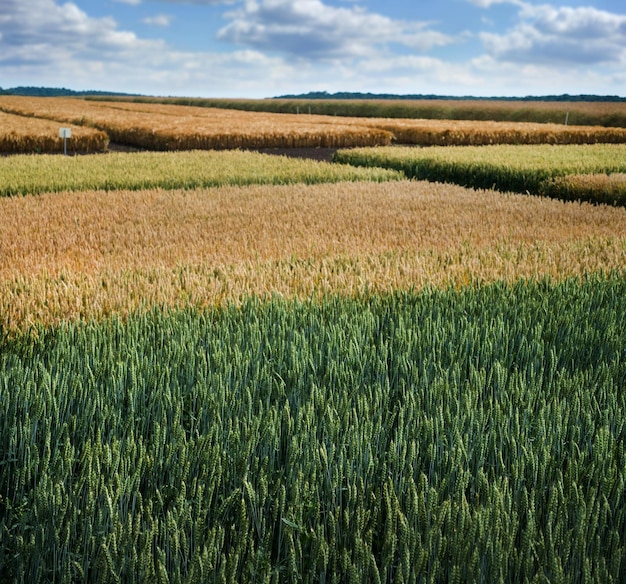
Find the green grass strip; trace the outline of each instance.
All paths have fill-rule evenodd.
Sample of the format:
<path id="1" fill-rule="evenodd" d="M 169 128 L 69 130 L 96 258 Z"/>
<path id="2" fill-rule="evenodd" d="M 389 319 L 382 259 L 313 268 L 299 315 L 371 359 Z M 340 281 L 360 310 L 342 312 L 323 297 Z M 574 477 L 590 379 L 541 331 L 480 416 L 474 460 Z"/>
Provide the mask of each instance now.
<path id="1" fill-rule="evenodd" d="M 441 147 L 421 148 L 407 147 L 361 148 L 350 150 L 341 150 L 334 155 L 337 162 L 348 163 L 363 167 L 382 167 L 402 171 L 410 178 L 433 181 L 449 182 L 468 187 L 544 195 L 557 195 L 558 191 L 548 188 L 549 179 L 571 175 L 602 173 L 626 173 L 626 145 L 595 144 L 591 145 L 502 145 L 471 147 Z M 593 198 L 593 193 L 581 190 L 581 198 Z"/>
<path id="2" fill-rule="evenodd" d="M 317 303 L 276 300 L 205 312 L 155 312 L 98 324 L 75 324 L 3 342 L 0 355 L 0 572 L 7 581 L 172 582 L 624 582 L 626 567 L 626 279 L 614 276 L 551 284 L 544 282 L 351 299 L 333 298 Z"/>
<path id="3" fill-rule="evenodd" d="M 225 185 L 319 183 L 366 180 L 381 181 L 399 179 L 402 173 L 380 169 L 359 169 L 349 166 L 242 151 L 194 151 L 190 152 L 167 152 L 117 153 L 71 157 L 44 155 L 16 156 L 0 159 L 0 196 L 36 194 L 50 192 L 88 190 L 134 190 L 156 188 L 168 189 L 219 186 Z"/>

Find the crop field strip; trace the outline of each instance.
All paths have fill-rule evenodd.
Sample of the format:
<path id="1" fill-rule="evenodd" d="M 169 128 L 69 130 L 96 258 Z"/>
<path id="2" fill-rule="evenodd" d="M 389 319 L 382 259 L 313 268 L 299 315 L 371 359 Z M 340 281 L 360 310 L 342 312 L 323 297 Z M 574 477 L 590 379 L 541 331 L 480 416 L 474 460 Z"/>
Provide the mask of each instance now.
<path id="1" fill-rule="evenodd" d="M 276 122 L 288 128 L 290 124 L 301 124 L 306 119 L 315 124 L 330 125 L 335 130 L 343 131 L 347 125 L 371 128 L 388 132 L 386 139 L 381 139 L 376 146 L 385 145 L 391 139 L 399 144 L 441 145 L 527 144 L 626 143 L 626 128 L 607 128 L 595 126 L 566 126 L 562 124 L 463 120 L 401 119 L 342 117 L 319 115 L 303 115 L 283 114 L 278 118 L 274 115 L 266 120 L 262 118 L 259 123 L 266 123 L 268 133 L 274 130 Z M 260 117 L 258 112 L 238 112 L 234 110 L 222 110 L 222 114 L 216 109 L 203 110 L 197 107 L 121 102 L 107 105 L 128 112 L 180 118 L 202 118 L 217 126 L 225 124 L 224 130 L 238 125 L 243 121 L 255 127 L 255 115 Z"/>
<path id="2" fill-rule="evenodd" d="M 573 174 L 554 178 L 544 185 L 543 194 L 550 197 L 568 200 L 582 200 L 600 202 L 625 204 L 626 198 L 626 173 L 598 174 Z"/>
<path id="3" fill-rule="evenodd" d="M 424 145 L 477 145 L 501 143 L 626 143 L 626 128 L 613 128 L 517 122 L 426 120 L 346 117 L 319 115 L 280 114 L 148 103 L 90 101 L 66 98 L 0 97 L 0 110 L 56 120 L 60 122 L 93 126 L 105 131 L 113 142 L 154 150 L 297 148 L 323 147 L 330 148 L 389 145 L 393 142 Z"/>
<path id="4" fill-rule="evenodd" d="M 0 160 L 0 197 L 64 191 L 99 190 L 113 191 L 121 189 L 134 190 L 150 188 L 173 189 L 228 185 L 265 184 L 323 183 L 342 181 L 379 181 L 398 180 L 404 177 L 402 173 L 379 168 L 367 169 L 349 165 L 335 164 L 242 151 L 215 152 L 207 151 L 169 152 L 110 153 L 105 156 L 97 155 L 72 158 L 42 155 L 18 156 Z"/>
<path id="5" fill-rule="evenodd" d="M 333 156 L 336 162 L 401 170 L 408 178 L 455 183 L 472 188 L 492 188 L 502 191 L 509 191 L 576 200 L 582 199 L 594 202 L 626 205 L 626 183 L 623 178 L 626 171 L 626 146 L 614 144 L 595 144 L 591 145 L 563 145 L 559 146 L 541 145 L 504 145 L 473 147 L 437 147 L 420 149 L 405 147 L 340 150 Z"/>
<path id="6" fill-rule="evenodd" d="M 483 191 L 426 182 L 395 181 L 384 183 L 343 183 L 328 185 L 270 185 L 187 190 L 99 191 L 64 193 L 0 199 L 0 312 L 5 330 L 23 330 L 32 325 L 129 313 L 152 306 L 208 306 L 240 302 L 251 296 L 319 297 L 338 293 L 351 296 L 372 292 L 388 293 L 394 290 L 520 279 L 582 277 L 585 273 L 624 271 L 626 264 L 626 208 L 599 206 Z"/>
<path id="7" fill-rule="evenodd" d="M 63 140 L 59 136 L 59 123 L 47 119 L 28 117 L 0 112 L 0 153 L 26 153 L 39 151 L 44 152 L 64 152 Z M 77 152 L 96 152 L 105 150 L 109 142 L 107 134 L 93 128 L 71 125 L 72 136 L 69 143 L 69 150 Z"/>
<path id="8" fill-rule="evenodd" d="M 27 582 L 263 582 L 487 582 L 620 583 L 626 578 L 626 395 L 623 390 L 626 375 L 626 279 L 612 276 L 550 284 L 542 282 L 349 299 L 333 297 L 320 302 L 248 301 L 240 307 L 208 311 L 156 311 L 98 323 L 67 325 L 3 342 L 0 354 L 0 538 L 0 565 L 6 581 Z"/>
<path id="9" fill-rule="evenodd" d="M 466 120 L 422 120 L 400 119 L 381 119 L 375 118 L 367 121 L 373 127 L 392 132 L 395 143 L 425 146 L 474 146 L 498 144 L 575 144 L 626 143 L 626 128 L 605 128 L 597 126 L 578 126 L 544 123 L 484 121 Z"/>
<path id="10" fill-rule="evenodd" d="M 257 99 L 183 98 L 152 98 L 148 97 L 114 98 L 88 97 L 87 100 L 144 103 L 154 103 L 263 112 L 286 113 L 304 113 L 348 117 L 429 119 L 545 123 L 563 124 L 567 121 L 573 125 L 615 127 L 626 127 L 626 102 L 544 101 L 537 101 L 438 99 L 417 100 L 369 99 L 332 100 L 316 99 Z"/>
<path id="11" fill-rule="evenodd" d="M 0 109 L 24 114 L 97 127 L 107 133 L 114 142 L 156 150 L 183 150 L 200 149 L 344 147 L 391 144 L 392 134 L 386 131 L 325 116 L 308 117 L 304 116 L 256 113 L 161 105 L 88 102 L 83 100 L 56 98 L 4 98 L 0 97 Z"/>

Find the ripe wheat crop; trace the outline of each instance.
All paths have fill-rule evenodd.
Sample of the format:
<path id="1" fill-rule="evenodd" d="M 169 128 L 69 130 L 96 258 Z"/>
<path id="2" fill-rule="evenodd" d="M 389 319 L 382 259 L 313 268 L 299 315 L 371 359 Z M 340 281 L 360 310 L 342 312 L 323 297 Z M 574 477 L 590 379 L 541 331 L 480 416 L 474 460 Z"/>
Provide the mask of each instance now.
<path id="1" fill-rule="evenodd" d="M 605 128 L 597 126 L 577 126 L 558 124 L 519 122 L 487 121 L 463 120 L 464 121 L 446 120 L 377 119 L 367 120 L 371 126 L 391 132 L 398 144 L 412 144 L 424 146 L 470 145 L 475 146 L 497 144 L 584 144 L 607 143 L 626 143 L 626 128 Z"/>
<path id="2" fill-rule="evenodd" d="M 542 186 L 542 193 L 550 197 L 573 200 L 584 199 L 604 203 L 626 205 L 626 173 L 606 174 L 578 174 L 559 177 L 545 182 Z"/>
<path id="3" fill-rule="evenodd" d="M 330 148 L 382 145 L 390 144 L 393 135 L 387 131 L 362 125 L 338 122 L 323 116 L 316 117 L 257 113 L 162 105 L 89 102 L 75 99 L 5 98 L 0 97 L 0 109 L 28 115 L 92 126 L 106 132 L 111 140 L 123 144 L 154 150 L 297 148 L 323 147 Z"/>
<path id="4" fill-rule="evenodd" d="M 107 132 L 113 142 L 154 150 L 296 148 L 322 147 L 331 148 L 388 145 L 392 142 L 425 145 L 476 145 L 510 143 L 542 144 L 599 143 L 626 143 L 626 129 L 542 123 L 375 118 L 265 113 L 170 104 L 118 101 L 91 101 L 63 98 L 12 98 L 0 96 L 0 109 L 17 113 L 96 127 Z"/>
<path id="5" fill-rule="evenodd" d="M 623 582 L 626 575 L 626 395 L 622 388 L 626 373 L 626 279 L 610 277 L 568 280 L 557 285 L 544 282 L 349 299 L 330 297 L 321 302 L 247 301 L 241 306 L 209 311 L 154 311 L 99 323 L 67 325 L 0 341 L 0 571 L 7 582 L 42 582 L 320 582 Z"/>
<path id="6" fill-rule="evenodd" d="M 338 117 L 319 115 L 297 115 L 289 114 L 266 116 L 259 112 L 247 112 L 223 110 L 221 114 L 216 110 L 187 106 L 178 106 L 165 104 L 116 102 L 107 105 L 113 110 L 119 109 L 125 112 L 128 118 L 122 118 L 130 122 L 134 115 L 151 116 L 156 120 L 162 117 L 171 124 L 172 117 L 195 120 L 195 126 L 199 124 L 198 120 L 211 120 L 211 124 L 226 131 L 230 128 L 236 128 L 243 123 L 252 127 L 266 123 L 266 131 L 270 134 L 279 122 L 285 133 L 292 125 L 311 124 L 326 126 L 328 132 L 346 132 L 348 128 L 371 128 L 387 132 L 395 142 L 402 144 L 439 145 L 532 144 L 626 143 L 626 128 L 607 128 L 596 126 L 577 126 L 558 124 L 472 120 L 457 121 L 451 120 Z M 184 127 L 185 121 L 179 121 L 180 127 Z M 98 102 L 103 108 L 108 104 Z"/>
<path id="7" fill-rule="evenodd" d="M 626 264 L 626 209 L 464 189 L 458 186 L 412 181 L 376 183 L 226 187 L 215 189 L 75 192 L 1 199 L 0 204 L 0 321 L 6 330 L 25 330 L 39 322 L 49 324 L 69 320 L 101 318 L 111 314 L 128 314 L 143 307 L 159 306 L 184 307 L 239 303 L 249 296 L 320 297 L 337 294 L 354 295 L 505 280 L 581 277 L 588 273 L 624 271 Z"/>
<path id="8" fill-rule="evenodd" d="M 384 167 L 403 171 L 407 177 L 434 181 L 451 182 L 474 188 L 493 188 L 504 191 L 549 195 L 559 195 L 560 191 L 555 187 L 550 187 L 552 179 L 583 174 L 620 174 L 626 172 L 626 145 L 583 145 L 554 146 L 546 145 L 522 146 L 503 145 L 475 147 L 391 148 L 358 149 L 338 151 L 334 161 L 362 166 Z M 576 183 L 575 179 L 568 179 L 569 190 L 568 198 L 596 200 L 595 191 L 582 188 L 574 193 L 572 186 Z M 601 192 L 599 201 L 604 200 Z"/>
<path id="9" fill-rule="evenodd" d="M 63 139 L 59 137 L 60 123 L 49 120 L 15 115 L 0 112 L 0 153 L 14 154 L 19 153 L 56 153 L 64 151 Z M 106 150 L 109 140 L 106 133 L 94 129 L 74 125 L 70 126 L 72 135 L 67 144 L 68 152 L 96 152 Z"/>
<path id="10" fill-rule="evenodd" d="M 626 128 L 626 101 L 596 102 L 574 101 L 542 101 L 435 99 L 420 100 L 368 99 L 333 100 L 315 99 L 273 99 L 167 98 L 140 98 L 115 98 L 115 101 L 129 101 L 137 103 L 159 103 L 250 111 L 283 113 L 310 112 L 314 114 L 349 117 L 460 120 L 474 120 L 564 124 Z M 112 98 L 86 98 L 108 101 Z"/>

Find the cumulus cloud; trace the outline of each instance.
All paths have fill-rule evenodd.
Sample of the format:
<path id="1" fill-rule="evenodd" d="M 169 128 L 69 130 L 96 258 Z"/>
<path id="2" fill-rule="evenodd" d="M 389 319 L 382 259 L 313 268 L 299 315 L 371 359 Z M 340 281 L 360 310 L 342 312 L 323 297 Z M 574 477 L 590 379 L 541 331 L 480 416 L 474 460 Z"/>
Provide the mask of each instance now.
<path id="1" fill-rule="evenodd" d="M 419 50 L 426 50 L 454 42 L 453 38 L 428 28 L 428 23 L 395 20 L 379 14 L 371 13 L 359 7 L 346 8 L 329 6 L 320 0 L 246 0 L 241 8 L 228 14 L 231 22 L 219 32 L 218 38 L 264 51 L 278 52 L 305 59 L 324 59 L 355 58 L 372 56 L 393 43 Z"/>
<path id="2" fill-rule="evenodd" d="M 182 51 L 161 40 L 140 39 L 133 31 L 123 30 L 113 18 L 92 18 L 69 0 L 0 0 L 0 66 L 4 85 L 43 85 L 167 95 L 242 97 L 264 97 L 317 90 L 490 95 L 515 95 L 560 93 L 622 93 L 625 84 L 624 17 L 593 9 L 567 9 L 510 0 L 517 23 L 508 31 L 482 37 L 486 54 L 472 60 L 467 56 L 443 59 L 444 51 L 428 52 L 434 48 L 464 40 L 462 35 L 455 39 L 438 32 L 432 23 L 395 19 L 371 12 L 352 2 L 331 6 L 324 0 L 242 0 L 226 15 L 227 24 L 219 33 L 221 39 L 242 45 L 239 51 Z M 571 57 L 567 51 L 586 56 L 592 67 L 578 67 L 575 74 L 558 64 Z M 505 0 L 468 0 L 485 8 Z M 182 0 L 143 0 L 143 4 L 164 5 Z M 226 4 L 207 0 L 183 0 L 187 3 Z M 596 66 L 612 56 L 608 66 Z M 154 16 L 150 24 L 160 24 Z"/>
<path id="3" fill-rule="evenodd" d="M 125 58 L 130 53 L 137 50 L 156 49 L 162 46 L 158 41 L 141 40 L 132 32 L 118 30 L 116 22 L 110 18 L 91 18 L 73 3 L 59 5 L 53 0 L 29 0 L 28 4 L 20 0 L 4 0 L 0 6 L 0 64 L 39 63 L 44 64 L 75 56 L 85 59 L 89 58 L 106 59 Z"/>
<path id="4" fill-rule="evenodd" d="M 557 7 L 549 5 L 533 5 L 519 1 L 519 23 L 504 34 L 484 33 L 480 35 L 488 54 L 495 59 L 505 62 L 554 65 L 586 65 L 626 63 L 626 15 L 616 14 L 590 7 Z M 476 3 L 481 2 L 489 3 L 493 0 L 472 0 Z"/>
<path id="5" fill-rule="evenodd" d="M 28 5 L 22 0 L 0 0 L 0 66 L 5 85 L 37 85 L 133 92 L 160 95 L 207 95 L 231 97 L 258 96 L 263 87 L 279 86 L 297 79 L 310 79 L 310 70 L 306 67 L 295 67 L 280 58 L 268 56 L 253 50 L 234 51 L 225 53 L 179 51 L 162 41 L 141 39 L 133 32 L 120 30 L 113 18 L 92 18 L 72 3 L 59 4 L 54 0 L 29 0 Z"/>

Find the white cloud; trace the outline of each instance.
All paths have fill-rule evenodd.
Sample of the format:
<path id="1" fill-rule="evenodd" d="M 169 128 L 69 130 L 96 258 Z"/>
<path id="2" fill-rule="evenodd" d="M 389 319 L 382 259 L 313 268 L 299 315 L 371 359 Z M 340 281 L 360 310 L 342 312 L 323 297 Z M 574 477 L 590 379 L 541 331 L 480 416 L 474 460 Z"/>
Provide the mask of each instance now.
<path id="1" fill-rule="evenodd" d="M 573 8 L 569 7 L 556 7 L 549 5 L 534 5 L 524 2 L 519 2 L 519 23 L 505 34 L 483 33 L 479 35 L 483 42 L 488 54 L 499 61 L 532 64 L 573 65 L 626 64 L 626 15 L 616 14 L 590 7 Z M 493 0 L 471 0 L 475 3 L 489 3 Z"/>
<path id="2" fill-rule="evenodd" d="M 72 55 L 82 60 L 93 58 L 98 60 L 124 58 L 134 51 L 161 48 L 162 44 L 157 41 L 141 40 L 132 32 L 118 30 L 116 22 L 110 18 L 90 18 L 74 4 L 70 3 L 59 5 L 53 0 L 29 0 L 28 4 L 20 0 L 3 0 L 0 10 L 0 65 L 46 63 L 55 63 L 59 58 L 66 59 Z"/>
<path id="3" fill-rule="evenodd" d="M 261 91 L 273 92 L 264 88 L 280 85 L 283 81 L 296 79 L 307 71 L 306 67 L 295 68 L 278 58 L 273 58 L 256 51 L 238 51 L 222 54 L 215 53 L 178 51 L 162 41 L 141 39 L 133 32 L 121 30 L 112 18 L 91 18 L 72 3 L 60 5 L 54 0 L 29 0 L 28 7 L 23 0 L 1 0 L 0 5 L 0 66 L 4 86 L 31 85 L 132 92 L 165 95 L 178 95 L 253 96 Z"/>
<path id="4" fill-rule="evenodd" d="M 577 69 L 574 76 L 570 68 L 548 67 L 541 64 L 500 62 L 487 54 L 471 61 L 468 65 L 476 75 L 484 80 L 483 95 L 504 95 L 513 96 L 561 94 L 619 94 L 623 95 L 624 77 L 620 69 L 613 72 L 596 68 L 585 68 Z"/>
<path id="5" fill-rule="evenodd" d="M 226 15 L 233 21 L 219 32 L 218 38 L 265 51 L 277 52 L 305 59 L 321 59 L 360 58 L 374 55 L 394 43 L 420 50 L 426 50 L 452 43 L 453 39 L 447 35 L 428 29 L 428 23 L 394 20 L 382 15 L 368 12 L 361 7 L 339 8 L 326 5 L 320 0 L 246 0 L 241 8 Z"/>
<path id="6" fill-rule="evenodd" d="M 392 19 L 348 3 L 341 7 L 327 5 L 321 0 L 244 0 L 228 15 L 229 23 L 220 33 L 222 38 L 241 43 L 242 50 L 227 52 L 180 51 L 163 41 L 141 39 L 132 31 L 123 31 L 113 18 L 93 18 L 66 0 L 0 0 L 0 65 L 3 86 L 38 85 L 170 95 L 242 97 L 264 97 L 317 90 L 465 95 L 539 95 L 549 93 L 622 93 L 626 82 L 624 61 L 615 65 L 576 68 L 557 66 L 553 52 L 545 51 L 546 60 L 532 59 L 542 48 L 575 38 L 588 49 L 599 46 L 606 55 L 605 41 L 618 57 L 623 53 L 623 17 L 593 9 L 589 12 L 519 3 L 515 11 L 520 22 L 504 35 L 481 35 L 488 54 L 470 61 L 468 56 L 453 62 L 422 51 L 455 41 L 431 28 L 430 24 Z M 473 0 L 489 6 L 492 0 Z"/>

